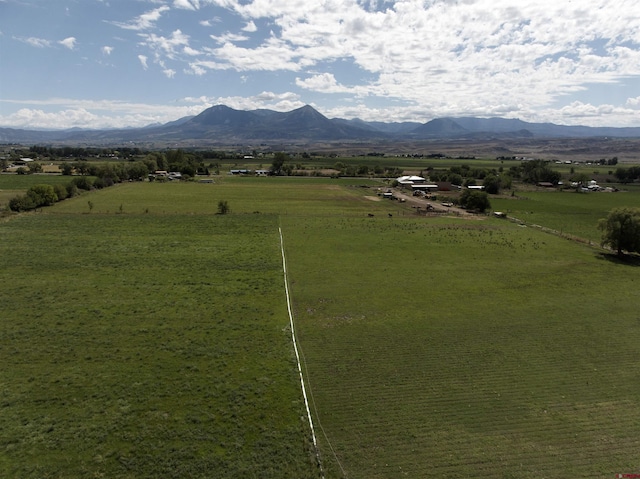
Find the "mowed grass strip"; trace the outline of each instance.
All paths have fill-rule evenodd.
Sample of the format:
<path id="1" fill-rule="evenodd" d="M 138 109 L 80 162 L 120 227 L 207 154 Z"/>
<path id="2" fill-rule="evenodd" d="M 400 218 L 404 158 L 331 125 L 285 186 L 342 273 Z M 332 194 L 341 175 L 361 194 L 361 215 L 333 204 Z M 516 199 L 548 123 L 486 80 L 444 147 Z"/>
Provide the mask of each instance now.
<path id="1" fill-rule="evenodd" d="M 83 477 L 140 478 L 229 477 L 290 478 L 317 477 L 291 343 L 283 287 L 276 216 L 266 215 L 216 216 L 212 215 L 84 214 L 27 214 L 0 224 L 0 301 L 2 308 L 0 327 L 0 476 L 16 478 L 78 478 Z"/>
<path id="2" fill-rule="evenodd" d="M 447 219 L 367 218 L 304 219 L 296 222 L 282 218 L 289 262 L 296 319 L 328 477 L 341 477 L 343 467 L 349 478 L 428 477 L 604 477 L 636 469 L 640 423 L 640 367 L 636 359 L 640 351 L 640 319 L 636 302 L 637 268 L 608 261 L 600 252 L 530 228 L 522 228 L 501 220 L 476 221 Z"/>

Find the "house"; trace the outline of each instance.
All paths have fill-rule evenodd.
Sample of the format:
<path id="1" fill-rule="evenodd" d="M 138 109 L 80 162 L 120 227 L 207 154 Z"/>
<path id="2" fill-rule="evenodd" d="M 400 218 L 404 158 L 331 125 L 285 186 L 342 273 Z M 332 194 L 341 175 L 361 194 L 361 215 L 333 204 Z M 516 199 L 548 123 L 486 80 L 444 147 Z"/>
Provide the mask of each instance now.
<path id="1" fill-rule="evenodd" d="M 229 171 L 230 176 L 231 175 L 244 175 L 249 174 L 252 172 L 248 169 L 233 169 Z"/>
<path id="2" fill-rule="evenodd" d="M 422 184 L 426 182 L 425 178 L 418 176 L 412 175 L 414 176 L 402 176 L 398 178 L 397 179 L 398 185 L 402 187 L 410 188 L 415 184 Z"/>
<path id="3" fill-rule="evenodd" d="M 587 188 L 591 191 L 600 191 L 601 189 L 601 188 L 597 183 L 595 180 L 591 180 L 588 185 Z"/>
<path id="4" fill-rule="evenodd" d="M 30 158 L 21 158 L 14 161 L 13 162 L 14 165 L 17 166 L 25 166 L 32 162 L 36 161 L 35 160 Z"/>

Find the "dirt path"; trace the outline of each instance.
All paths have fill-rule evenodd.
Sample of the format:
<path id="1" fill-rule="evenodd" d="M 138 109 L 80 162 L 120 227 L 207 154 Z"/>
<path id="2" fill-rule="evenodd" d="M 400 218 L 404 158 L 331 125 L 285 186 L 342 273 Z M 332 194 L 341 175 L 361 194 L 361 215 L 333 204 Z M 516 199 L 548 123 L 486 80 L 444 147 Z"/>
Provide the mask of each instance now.
<path id="1" fill-rule="evenodd" d="M 476 216 L 461 208 L 454 206 L 445 206 L 439 203 L 429 199 L 413 196 L 396 189 L 392 190 L 396 198 L 405 200 L 405 202 L 415 207 L 419 207 L 426 210 L 430 204 L 434 211 L 440 213 L 446 212 L 456 216 L 466 216 L 464 217 Z"/>

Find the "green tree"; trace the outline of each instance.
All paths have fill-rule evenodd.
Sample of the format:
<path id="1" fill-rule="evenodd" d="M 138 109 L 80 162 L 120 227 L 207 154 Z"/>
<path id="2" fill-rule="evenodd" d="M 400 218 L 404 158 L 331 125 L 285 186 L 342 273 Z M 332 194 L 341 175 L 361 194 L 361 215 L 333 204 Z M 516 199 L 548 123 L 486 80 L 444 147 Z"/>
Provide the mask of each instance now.
<path id="1" fill-rule="evenodd" d="M 604 246 L 609 246 L 616 251 L 618 256 L 622 256 L 623 251 L 632 252 L 640 252 L 640 209 L 623 207 L 612 209 L 606 218 L 600 220 L 598 226 L 603 232 L 601 244 Z"/>
<path id="2" fill-rule="evenodd" d="M 55 185 L 54 186 L 54 190 L 56 195 L 58 199 L 58 201 L 61 201 L 68 197 L 68 192 L 66 186 L 61 184 L 57 184 Z"/>
<path id="3" fill-rule="evenodd" d="M 9 210 L 18 212 L 31 210 L 37 208 L 32 198 L 27 195 L 20 195 L 13 198 L 9 200 Z"/>
<path id="4" fill-rule="evenodd" d="M 71 163 L 66 162 L 64 163 L 63 163 L 61 167 L 60 166 L 63 175 L 69 176 L 73 174 L 73 167 Z"/>
<path id="5" fill-rule="evenodd" d="M 285 163 L 291 158 L 286 153 L 280 152 L 276 152 L 273 159 L 272 164 L 269 169 L 271 175 L 278 175 L 282 174 Z"/>
<path id="6" fill-rule="evenodd" d="M 38 173 L 42 173 L 43 169 L 41 164 L 38 162 L 33 162 L 29 164 L 28 168 L 28 172 L 29 174 Z"/>
<path id="7" fill-rule="evenodd" d="M 222 215 L 224 215 L 230 212 L 230 208 L 228 202 L 225 200 L 219 200 L 218 205 L 217 214 Z"/>
<path id="8" fill-rule="evenodd" d="M 58 197 L 52 185 L 43 184 L 39 184 L 31 187 L 27 192 L 27 196 L 29 196 L 37 207 L 46 206 L 52 205 L 58 201 Z"/>
<path id="9" fill-rule="evenodd" d="M 488 194 L 498 194 L 500 190 L 500 179 L 496 175 L 490 174 L 485 177 L 483 183 L 485 190 Z"/>
<path id="10" fill-rule="evenodd" d="M 490 203 L 488 195 L 486 192 L 482 191 L 465 189 L 461 195 L 459 200 L 459 204 L 467 209 L 472 211 L 483 212 L 490 208 Z"/>
<path id="11" fill-rule="evenodd" d="M 460 174 L 456 173 L 454 173 L 448 175 L 448 181 L 453 185 L 461 186 L 463 183 L 463 178 Z"/>

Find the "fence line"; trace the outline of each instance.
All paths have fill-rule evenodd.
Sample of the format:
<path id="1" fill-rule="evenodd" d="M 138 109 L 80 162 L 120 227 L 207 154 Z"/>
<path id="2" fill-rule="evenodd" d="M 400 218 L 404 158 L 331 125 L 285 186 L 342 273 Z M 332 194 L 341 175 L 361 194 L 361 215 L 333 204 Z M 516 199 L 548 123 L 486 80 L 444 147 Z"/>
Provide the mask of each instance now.
<path id="1" fill-rule="evenodd" d="M 319 469 L 320 467 L 321 478 L 324 479 L 324 474 L 321 461 L 313 422 L 310 410 L 299 354 L 294 326 L 293 316 L 289 291 L 287 270 L 282 231 L 280 227 L 279 228 L 280 244 L 281 248 L 283 272 L 287 306 L 290 323 L 290 328 L 297 364 L 301 386 L 305 407 L 312 438 L 313 445 L 315 450 L 316 458 Z"/>

